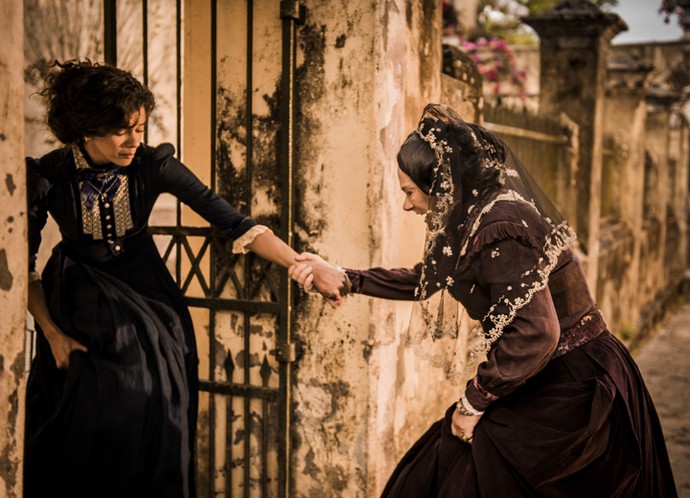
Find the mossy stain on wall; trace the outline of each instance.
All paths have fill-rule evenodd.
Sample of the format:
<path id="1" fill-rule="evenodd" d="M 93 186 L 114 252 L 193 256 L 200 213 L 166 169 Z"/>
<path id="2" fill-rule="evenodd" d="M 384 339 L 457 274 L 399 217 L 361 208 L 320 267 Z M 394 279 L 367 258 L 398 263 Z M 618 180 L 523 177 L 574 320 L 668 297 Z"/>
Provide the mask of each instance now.
<path id="1" fill-rule="evenodd" d="M 218 192 L 243 213 L 250 214 L 250 197 L 256 187 L 260 187 L 265 190 L 268 200 L 273 207 L 274 214 L 255 218 L 261 223 L 265 223 L 275 230 L 279 230 L 281 194 L 281 178 L 278 160 L 279 154 L 280 99 L 278 89 L 272 95 L 264 94 L 262 97 L 269 111 L 266 115 L 252 114 L 251 123 L 247 118 L 246 98 L 238 99 L 227 89 L 220 87 L 218 92 L 217 111 L 218 123 L 217 168 Z M 232 146 L 244 146 L 244 165 L 233 164 L 230 151 Z M 251 140 L 246 134 L 251 132 Z"/>
<path id="2" fill-rule="evenodd" d="M 317 163 L 320 146 L 318 138 L 322 129 L 321 118 L 310 109 L 310 104 L 318 101 L 326 95 L 325 73 L 326 25 L 306 23 L 300 30 L 299 44 L 303 55 L 303 61 L 296 70 L 295 79 L 297 91 L 295 97 L 297 130 L 296 137 L 297 165 L 299 169 L 295 189 L 295 199 L 303 199 L 308 190 L 320 192 L 322 185 L 318 178 L 307 170 L 308 166 Z M 319 200 L 308 209 L 303 209 L 299 203 L 296 207 L 296 224 L 306 233 L 321 233 L 327 226 L 324 218 L 317 215 L 324 211 L 319 195 Z M 307 241 L 297 240 L 299 250 L 308 250 L 308 247 L 301 247 Z"/>

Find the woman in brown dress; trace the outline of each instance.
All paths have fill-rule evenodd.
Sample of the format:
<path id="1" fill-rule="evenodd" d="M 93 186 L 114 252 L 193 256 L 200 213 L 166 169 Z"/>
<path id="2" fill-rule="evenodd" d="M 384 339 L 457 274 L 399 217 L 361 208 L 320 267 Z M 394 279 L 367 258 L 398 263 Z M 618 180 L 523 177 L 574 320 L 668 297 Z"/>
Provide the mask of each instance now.
<path id="1" fill-rule="evenodd" d="M 428 105 L 416 131 L 403 144 L 398 155 L 400 185 L 406 196 L 403 209 L 426 215 L 427 233 L 423 262 L 410 269 L 346 270 L 354 292 L 382 298 L 415 300 L 407 342 L 433 365 L 443 367 L 452 381 L 461 381 L 459 397 L 402 458 L 382 493 L 384 497 L 653 497 L 677 497 L 661 427 L 653 404 L 637 368 L 627 349 L 610 333 L 590 293 L 581 265 L 570 247 L 576 236 L 502 141 L 487 130 L 465 122 L 446 106 Z M 304 254 L 290 272 L 308 286 L 311 276 L 334 270 L 316 256 Z M 470 332 L 460 321 L 465 312 L 481 326 Z M 450 399 L 458 393 L 449 385 Z"/>

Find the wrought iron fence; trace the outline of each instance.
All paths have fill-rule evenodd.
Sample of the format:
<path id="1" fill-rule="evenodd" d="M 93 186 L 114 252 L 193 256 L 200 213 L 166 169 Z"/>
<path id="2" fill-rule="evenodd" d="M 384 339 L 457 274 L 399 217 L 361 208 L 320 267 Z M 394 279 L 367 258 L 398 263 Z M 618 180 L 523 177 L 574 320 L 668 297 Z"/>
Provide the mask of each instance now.
<path id="1" fill-rule="evenodd" d="M 175 82 L 168 92 L 175 96 L 170 103 L 163 102 L 164 115 L 147 129 L 147 136 L 175 142 L 180 157 L 184 143 L 188 109 L 184 98 L 187 58 L 210 57 L 207 111 L 209 127 L 210 186 L 246 214 L 251 215 L 255 192 L 271 192 L 269 206 L 256 218 L 269 224 L 287 243 L 292 245 L 294 152 L 293 143 L 297 30 L 305 11 L 296 0 L 264 0 L 193 2 L 151 0 L 124 2 L 104 0 L 104 53 L 107 63 L 126 65 L 151 86 L 166 78 Z M 150 227 L 162 256 L 184 294 L 194 320 L 200 359 L 200 407 L 197 441 L 197 487 L 199 496 L 290 496 L 291 369 L 295 356 L 291 335 L 292 287 L 285 273 L 259 257 L 232 254 L 229 241 L 217 229 L 190 225 L 187 210 L 177 202 L 172 204 L 174 222 Z M 211 50 L 194 52 L 185 39 L 196 15 L 208 18 L 207 33 L 201 33 Z M 259 27 L 265 44 L 265 33 L 275 34 L 276 61 L 263 62 L 269 51 L 255 46 Z M 161 39 L 172 41 L 164 46 L 174 64 L 160 64 Z M 174 19 L 162 28 L 161 16 L 170 16 L 174 7 Z M 195 164 L 194 150 L 183 157 L 186 164 Z M 268 66 L 274 71 L 266 77 Z M 263 114 L 255 112 L 260 104 Z"/>

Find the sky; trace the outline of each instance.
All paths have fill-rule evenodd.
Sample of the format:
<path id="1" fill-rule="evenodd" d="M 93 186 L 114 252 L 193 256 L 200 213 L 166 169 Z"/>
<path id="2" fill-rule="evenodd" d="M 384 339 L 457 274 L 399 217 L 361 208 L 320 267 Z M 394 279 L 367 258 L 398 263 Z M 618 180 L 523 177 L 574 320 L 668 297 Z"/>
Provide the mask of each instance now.
<path id="1" fill-rule="evenodd" d="M 665 41 L 678 40 L 682 35 L 682 31 L 677 22 L 677 17 L 672 17 L 668 24 L 664 23 L 664 16 L 657 12 L 662 0 L 618 0 L 618 6 L 607 9 L 619 15 L 628 24 L 628 31 L 622 32 L 613 38 L 612 44 L 629 43 L 635 43 L 649 41 Z"/>

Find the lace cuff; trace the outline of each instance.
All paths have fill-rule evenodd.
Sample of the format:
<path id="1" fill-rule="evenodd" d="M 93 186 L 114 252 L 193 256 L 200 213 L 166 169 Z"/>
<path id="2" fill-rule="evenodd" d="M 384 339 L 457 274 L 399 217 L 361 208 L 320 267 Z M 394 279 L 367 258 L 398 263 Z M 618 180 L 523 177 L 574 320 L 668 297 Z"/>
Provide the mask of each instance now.
<path id="1" fill-rule="evenodd" d="M 273 233 L 270 228 L 263 225 L 255 225 L 233 242 L 232 252 L 236 254 L 247 254 L 250 250 L 246 247 L 249 245 L 256 239 L 256 237 L 266 232 L 270 232 Z"/>
<path id="2" fill-rule="evenodd" d="M 475 376 L 472 381 L 469 382 L 463 398 L 466 399 L 468 404 L 476 411 L 485 411 L 493 401 L 497 400 L 499 398 L 485 389 L 479 384 L 477 376 Z"/>
<path id="3" fill-rule="evenodd" d="M 30 271 L 28 275 L 28 279 L 29 283 L 30 283 L 42 280 L 41 276 L 39 272 L 34 270 L 35 271 Z"/>

